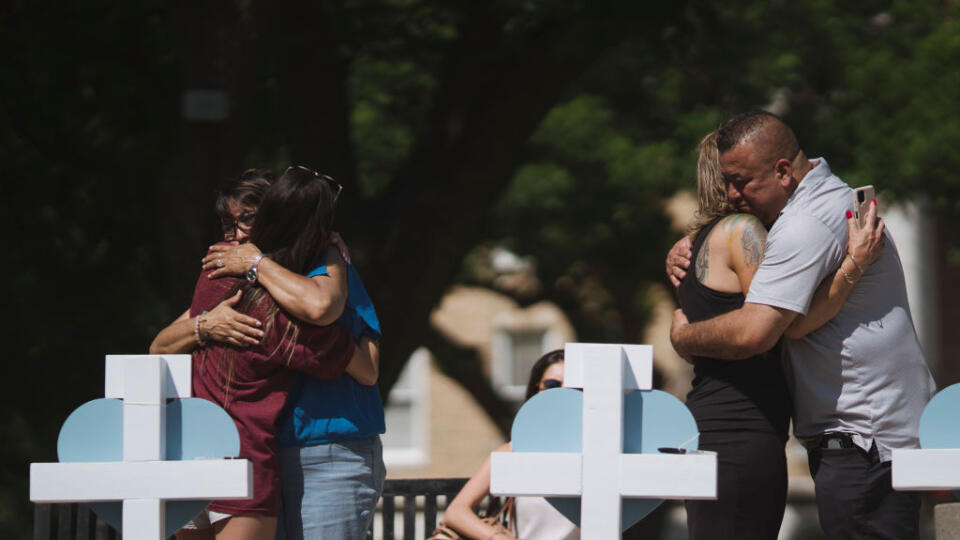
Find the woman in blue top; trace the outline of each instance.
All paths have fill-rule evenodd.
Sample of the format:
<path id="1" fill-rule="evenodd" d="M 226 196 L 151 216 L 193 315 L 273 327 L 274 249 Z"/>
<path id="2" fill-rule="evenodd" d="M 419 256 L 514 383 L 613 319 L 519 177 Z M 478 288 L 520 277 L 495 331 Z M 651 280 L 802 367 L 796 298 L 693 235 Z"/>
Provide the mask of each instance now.
<path id="1" fill-rule="evenodd" d="M 246 174 L 221 192 L 217 205 L 226 239 L 238 242 L 234 245 L 213 246 L 203 260 L 204 269 L 212 269 L 211 278 L 246 275 L 257 280 L 285 310 L 298 319 L 322 326 L 336 322 L 349 327 L 357 343 L 369 353 L 373 365 L 326 382 L 304 376 L 293 385 L 286 409 L 277 424 L 281 448 L 282 505 L 277 538 L 362 538 L 372 519 L 373 511 L 382 489 L 385 472 L 379 435 L 385 431 L 383 409 L 377 385 L 380 327 L 371 301 L 342 243 L 335 241 L 343 251 L 331 250 L 307 276 L 298 275 L 262 256 L 256 246 L 246 241 L 262 195 L 270 181 L 267 174 Z M 209 338 L 241 346 L 256 342 L 261 335 L 256 322 L 231 309 L 229 299 L 208 314 L 206 320 L 179 319 L 158 335 L 150 349 L 152 353 L 189 352 L 199 339 Z M 339 193 L 341 187 L 331 178 L 302 167 L 290 167 L 285 174 L 313 175 L 332 183 Z M 251 175 L 268 182 L 249 183 Z"/>

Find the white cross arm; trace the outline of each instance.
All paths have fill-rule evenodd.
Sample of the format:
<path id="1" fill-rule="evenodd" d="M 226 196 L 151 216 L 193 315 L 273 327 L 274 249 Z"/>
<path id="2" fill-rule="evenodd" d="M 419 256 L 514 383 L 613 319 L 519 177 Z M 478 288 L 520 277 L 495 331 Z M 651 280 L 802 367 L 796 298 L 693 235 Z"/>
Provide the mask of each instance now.
<path id="1" fill-rule="evenodd" d="M 624 390 L 649 390 L 653 388 L 653 350 L 651 345 L 600 344 L 586 343 L 567 343 L 565 347 L 564 360 L 564 387 L 573 388 L 584 388 L 585 370 L 595 368 L 597 358 L 610 354 L 618 354 L 623 360 L 623 376 L 622 381 Z"/>
<path id="2" fill-rule="evenodd" d="M 84 501 L 111 501 L 129 499 L 199 500 L 208 499 L 246 499 L 252 497 L 252 463 L 245 459 L 225 460 L 158 461 L 83 463 L 33 463 L 30 470 L 30 500 L 34 502 L 57 503 Z"/>
<path id="3" fill-rule="evenodd" d="M 621 496 L 629 498 L 698 499 L 717 499 L 717 468 L 716 453 L 710 452 L 680 455 L 666 454 L 625 454 L 620 457 L 619 475 Z M 581 475 L 581 454 L 563 453 L 522 453 L 496 452 L 491 454 L 491 469 L 497 472 L 491 479 L 491 493 L 498 496 L 578 496 L 582 494 Z"/>
<path id="4" fill-rule="evenodd" d="M 717 469 L 716 452 L 706 452 L 680 455 L 672 454 L 623 454 L 620 459 L 620 492 L 624 498 L 697 499 L 717 499 Z"/>
<path id="5" fill-rule="evenodd" d="M 493 452 L 491 456 L 491 471 L 497 471 L 491 477 L 490 493 L 499 496 L 577 496 L 581 495 L 582 486 L 581 481 L 582 459 L 581 454 L 577 453 Z"/>
<path id="6" fill-rule="evenodd" d="M 180 354 L 178 355 L 106 355 L 105 386 L 105 397 L 127 399 L 143 402 L 154 402 L 158 396 L 160 400 L 191 397 L 191 355 Z"/>
<path id="7" fill-rule="evenodd" d="M 960 449 L 894 449 L 892 453 L 892 487 L 897 490 L 929 490 L 956 489 L 960 488 Z"/>

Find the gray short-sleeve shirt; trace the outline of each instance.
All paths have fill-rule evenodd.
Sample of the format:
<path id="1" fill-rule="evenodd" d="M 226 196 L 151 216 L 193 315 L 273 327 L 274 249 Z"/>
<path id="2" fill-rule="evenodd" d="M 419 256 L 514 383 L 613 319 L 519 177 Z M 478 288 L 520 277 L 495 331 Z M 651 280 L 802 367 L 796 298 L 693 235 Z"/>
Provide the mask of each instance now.
<path id="1" fill-rule="evenodd" d="M 860 279 L 836 317 L 800 340 L 784 339 L 784 351 L 788 361 L 787 376 L 794 390 L 794 433 L 803 441 L 834 430 L 852 434 L 855 443 L 866 451 L 875 441 L 882 460 L 889 461 L 892 448 L 918 448 L 917 432 L 920 415 L 936 388 L 926 364 L 912 322 L 900 258 L 890 235 L 883 252 Z M 763 304 L 807 314 L 814 292 L 823 279 L 833 274 L 845 258 L 847 241 L 846 210 L 852 210 L 852 189 L 833 174 L 822 157 L 802 180 L 768 234 L 764 257 L 748 292 L 746 302 Z"/>

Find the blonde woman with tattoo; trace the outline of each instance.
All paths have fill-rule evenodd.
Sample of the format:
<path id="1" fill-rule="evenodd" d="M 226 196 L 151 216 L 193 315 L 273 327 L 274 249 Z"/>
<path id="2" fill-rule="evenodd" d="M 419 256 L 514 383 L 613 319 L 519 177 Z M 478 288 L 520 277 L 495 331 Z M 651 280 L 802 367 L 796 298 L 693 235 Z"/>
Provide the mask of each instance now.
<path id="1" fill-rule="evenodd" d="M 691 358 L 696 375 L 686 401 L 701 431 L 699 448 L 718 452 L 718 499 L 714 501 L 687 501 L 686 506 L 690 540 L 757 539 L 776 540 L 784 512 L 787 482 L 784 448 L 792 408 L 778 347 L 746 360 L 728 361 L 703 357 Z M 758 217 L 740 212 L 729 202 L 717 155 L 715 131 L 704 138 L 699 147 L 698 172 L 699 210 L 690 234 L 689 267 L 677 290 L 680 306 L 690 322 L 708 319 L 740 307 L 762 258 L 767 232 Z M 873 204 L 861 230 L 850 217 L 849 255 L 833 277 L 819 287 L 807 317 L 799 317 L 785 333 L 792 338 L 803 336 L 835 316 L 867 266 L 878 257 L 883 247 L 883 222 L 875 219 L 876 210 Z M 676 257 L 676 246 L 669 257 Z"/>

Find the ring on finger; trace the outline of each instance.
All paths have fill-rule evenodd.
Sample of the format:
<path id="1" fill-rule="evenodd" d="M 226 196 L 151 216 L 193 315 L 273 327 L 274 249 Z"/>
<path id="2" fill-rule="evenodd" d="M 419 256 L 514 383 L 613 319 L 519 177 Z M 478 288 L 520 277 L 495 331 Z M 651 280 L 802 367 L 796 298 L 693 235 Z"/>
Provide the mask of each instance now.
<path id="1" fill-rule="evenodd" d="M 217 266 L 221 268 L 224 266 L 223 260 L 222 258 L 218 258 L 217 261 Z"/>

